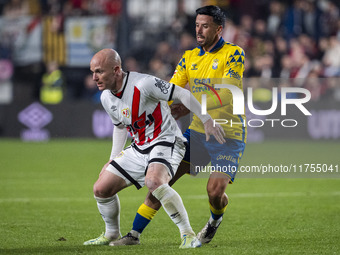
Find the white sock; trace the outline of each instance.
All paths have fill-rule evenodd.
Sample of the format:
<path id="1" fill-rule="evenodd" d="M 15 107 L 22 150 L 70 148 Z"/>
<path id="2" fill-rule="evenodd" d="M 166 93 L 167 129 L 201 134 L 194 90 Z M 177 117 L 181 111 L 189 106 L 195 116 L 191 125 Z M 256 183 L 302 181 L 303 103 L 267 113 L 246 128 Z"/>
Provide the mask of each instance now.
<path id="1" fill-rule="evenodd" d="M 209 222 L 212 226 L 217 227 L 221 222 L 223 218 L 223 217 L 218 218 L 220 219 L 215 220 L 211 217 L 213 216 L 210 216 L 209 221 Z"/>
<path id="2" fill-rule="evenodd" d="M 120 204 L 119 199 L 117 194 L 113 196 L 108 198 L 101 198 L 94 196 L 97 201 L 97 203 L 98 209 L 105 223 L 105 232 L 104 236 L 109 239 L 111 240 L 116 239 L 120 236 Z"/>
<path id="3" fill-rule="evenodd" d="M 178 193 L 167 184 L 163 184 L 153 191 L 152 193 L 161 203 L 164 209 L 171 219 L 176 224 L 180 231 L 181 236 L 188 234 L 193 235 L 194 233 L 190 225 L 189 219 L 181 198 Z"/>

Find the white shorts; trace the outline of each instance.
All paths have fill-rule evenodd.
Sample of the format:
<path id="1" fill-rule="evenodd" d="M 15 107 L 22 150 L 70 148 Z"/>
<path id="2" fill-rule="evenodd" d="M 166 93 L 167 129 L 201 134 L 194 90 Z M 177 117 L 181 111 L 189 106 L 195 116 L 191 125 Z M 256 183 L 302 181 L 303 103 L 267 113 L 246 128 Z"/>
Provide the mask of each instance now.
<path id="1" fill-rule="evenodd" d="M 135 145 L 130 146 L 125 149 L 117 156 L 114 159 L 109 165 L 106 170 L 124 179 L 128 186 L 135 185 L 137 189 L 142 188 L 145 184 L 145 177 L 149 164 L 154 163 L 159 163 L 165 165 L 171 178 L 173 178 L 177 171 L 178 167 L 184 156 L 185 152 L 185 145 L 182 140 L 176 139 L 176 143 L 162 142 L 158 143 L 154 145 L 143 151 L 139 150 Z"/>

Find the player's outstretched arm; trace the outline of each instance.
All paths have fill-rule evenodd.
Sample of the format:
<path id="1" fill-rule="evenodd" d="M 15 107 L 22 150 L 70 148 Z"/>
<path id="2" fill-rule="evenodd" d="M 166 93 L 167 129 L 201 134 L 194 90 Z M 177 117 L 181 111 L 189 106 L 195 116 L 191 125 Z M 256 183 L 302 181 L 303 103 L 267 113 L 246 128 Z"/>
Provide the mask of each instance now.
<path id="1" fill-rule="evenodd" d="M 201 105 L 197 100 L 191 93 L 191 92 L 178 86 L 175 86 L 174 89 L 172 98 L 180 100 L 182 104 L 186 107 L 200 118 L 200 119 L 204 125 L 206 136 L 206 138 L 207 142 L 210 138 L 210 135 L 213 135 L 217 141 L 221 144 L 225 143 L 224 135 L 225 135 L 222 127 L 218 124 L 214 125 L 213 121 L 210 115 L 208 114 L 202 114 L 201 111 Z"/>

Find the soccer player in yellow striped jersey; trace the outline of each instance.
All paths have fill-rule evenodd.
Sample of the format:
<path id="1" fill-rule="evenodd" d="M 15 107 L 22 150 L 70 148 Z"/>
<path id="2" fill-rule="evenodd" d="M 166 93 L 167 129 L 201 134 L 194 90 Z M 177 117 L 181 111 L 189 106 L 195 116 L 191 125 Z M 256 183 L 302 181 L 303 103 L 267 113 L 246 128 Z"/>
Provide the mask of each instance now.
<path id="1" fill-rule="evenodd" d="M 221 222 L 229 200 L 225 192 L 227 185 L 233 183 L 237 169 L 245 148 L 246 136 L 245 115 L 234 115 L 232 93 L 227 89 L 216 89 L 214 84 L 226 84 L 236 86 L 243 91 L 242 83 L 245 55 L 243 50 L 238 46 L 224 41 L 221 36 L 226 17 L 218 6 L 205 6 L 196 10 L 196 40 L 199 47 L 185 52 L 180 61 L 170 82 L 182 87 L 189 83 L 191 93 L 201 102 L 202 94 L 206 95 L 207 110 L 213 119 L 222 119 L 229 122 L 222 126 L 224 130 L 226 143 L 220 144 L 215 140 L 211 139 L 207 143 L 202 123 L 195 115 L 190 126 L 184 134 L 188 141 L 186 153 L 175 177 L 170 182 L 170 186 L 185 173 L 189 172 L 190 167 L 198 171 L 211 162 L 211 169 L 215 168 L 211 174 L 207 184 L 207 190 L 211 215 L 207 223 L 197 235 L 202 244 L 209 243 L 214 236 Z M 118 245 L 128 245 L 139 244 L 139 236 L 161 206 L 149 193 L 143 204 L 138 210 L 130 233 L 138 240 L 126 237 L 116 241 Z M 173 114 L 178 117 L 183 116 L 186 111 L 181 105 L 173 105 Z"/>

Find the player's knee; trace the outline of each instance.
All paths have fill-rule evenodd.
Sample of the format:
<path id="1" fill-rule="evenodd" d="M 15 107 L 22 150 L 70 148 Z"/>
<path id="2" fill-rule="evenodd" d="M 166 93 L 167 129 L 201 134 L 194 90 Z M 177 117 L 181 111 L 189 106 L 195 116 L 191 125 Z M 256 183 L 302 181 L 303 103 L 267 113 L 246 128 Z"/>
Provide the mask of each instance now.
<path id="1" fill-rule="evenodd" d="M 151 194 L 155 189 L 156 189 L 163 184 L 164 184 L 164 181 L 160 178 L 159 178 L 156 176 L 150 176 L 145 178 L 145 184 L 149 190 Z"/>
<path id="2" fill-rule="evenodd" d="M 114 194 L 110 194 L 112 193 L 111 190 L 106 187 L 105 187 L 99 183 L 96 182 L 93 187 L 93 192 L 96 197 L 105 198 L 112 196 Z"/>

